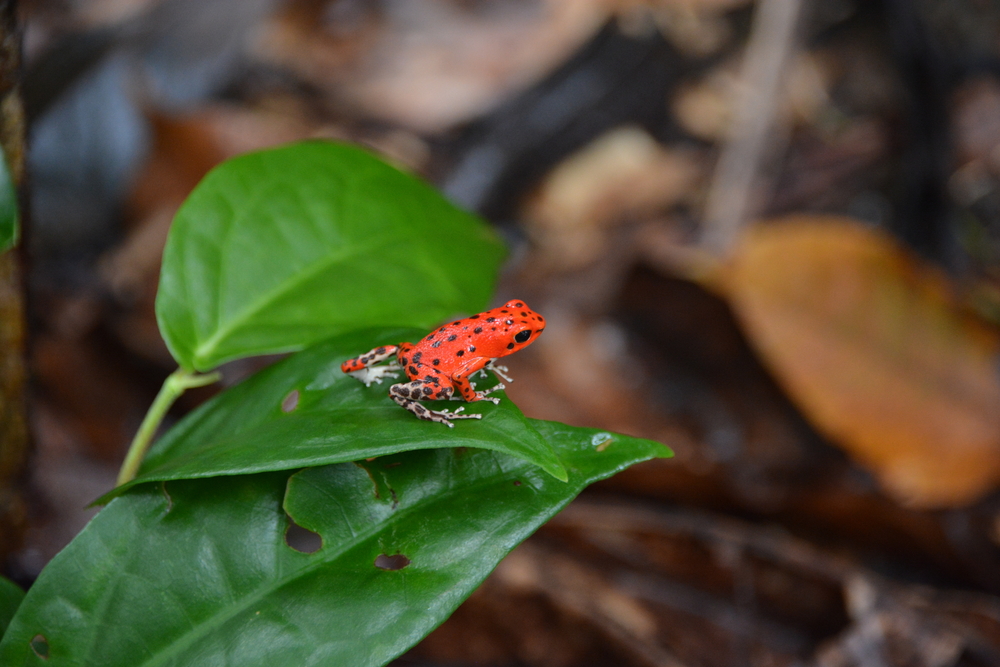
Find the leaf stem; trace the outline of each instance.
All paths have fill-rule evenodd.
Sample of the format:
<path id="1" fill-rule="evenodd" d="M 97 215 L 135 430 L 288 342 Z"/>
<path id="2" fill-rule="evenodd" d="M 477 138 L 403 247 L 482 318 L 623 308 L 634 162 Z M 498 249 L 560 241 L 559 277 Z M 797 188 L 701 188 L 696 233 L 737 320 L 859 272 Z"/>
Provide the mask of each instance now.
<path id="1" fill-rule="evenodd" d="M 117 484 L 121 485 L 134 479 L 144 457 L 161 422 L 169 409 L 178 397 L 187 389 L 202 386 L 216 382 L 220 376 L 218 372 L 201 375 L 183 368 L 179 368 L 167 378 L 146 414 L 131 444 L 118 476 Z"/>

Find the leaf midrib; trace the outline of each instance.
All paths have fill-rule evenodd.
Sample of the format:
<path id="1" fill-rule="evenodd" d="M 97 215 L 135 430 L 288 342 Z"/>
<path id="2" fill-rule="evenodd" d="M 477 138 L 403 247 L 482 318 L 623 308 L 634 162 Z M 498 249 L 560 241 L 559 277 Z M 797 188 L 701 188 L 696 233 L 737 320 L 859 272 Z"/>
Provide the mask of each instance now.
<path id="1" fill-rule="evenodd" d="M 192 358 L 193 365 L 198 368 L 204 360 L 211 358 L 211 354 L 220 343 L 249 320 L 258 315 L 280 297 L 285 295 L 294 288 L 325 271 L 332 264 L 345 261 L 354 256 L 373 252 L 391 246 L 390 240 L 386 239 L 375 243 L 354 245 L 349 249 L 337 251 L 325 255 L 274 288 L 262 294 L 238 314 L 216 329 L 215 333 L 194 348 Z M 200 370 L 210 370 L 208 367 Z"/>
<path id="2" fill-rule="evenodd" d="M 265 597 L 273 593 L 292 581 L 312 573 L 317 569 L 328 564 L 345 553 L 392 526 L 424 505 L 441 500 L 445 500 L 461 492 L 472 491 L 496 483 L 515 470 L 508 470 L 474 484 L 450 488 L 443 493 L 396 512 L 374 529 L 362 532 L 359 537 L 344 547 L 335 551 L 327 558 L 320 559 L 307 563 L 290 575 L 274 580 L 273 585 L 259 588 L 251 595 L 232 605 L 229 610 L 213 615 L 211 620 L 199 624 L 195 631 L 186 633 L 167 646 L 165 650 L 152 657 L 149 661 L 137 663 L 137 667 L 156 667 L 177 656 L 195 642 Z M 556 512 L 575 497 L 578 485 L 573 485 L 573 490 L 562 505 L 558 504 L 553 508 Z M 546 492 L 536 489 L 536 493 L 542 494 Z"/>

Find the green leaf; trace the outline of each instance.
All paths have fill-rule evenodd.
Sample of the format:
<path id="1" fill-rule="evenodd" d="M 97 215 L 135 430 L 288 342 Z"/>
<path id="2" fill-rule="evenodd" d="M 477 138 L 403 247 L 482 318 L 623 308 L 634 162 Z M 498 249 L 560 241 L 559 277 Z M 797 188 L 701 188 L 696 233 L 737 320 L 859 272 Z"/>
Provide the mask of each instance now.
<path id="1" fill-rule="evenodd" d="M 160 330 L 172 354 L 183 368 L 207 371 L 230 359 L 251 355 L 296 350 L 340 332 L 370 326 L 408 326 L 429 327 L 457 313 L 474 313 L 486 307 L 504 251 L 494 232 L 482 221 L 450 204 L 429 185 L 386 164 L 356 146 L 314 141 L 240 156 L 215 168 L 195 189 L 176 215 L 164 253 L 156 310 Z"/>
<path id="2" fill-rule="evenodd" d="M 18 212 L 17 203 L 17 193 L 7 161 L 2 148 L 0 148 L 0 252 L 3 252 L 17 244 L 19 236 Z"/>
<path id="3" fill-rule="evenodd" d="M 19 586 L 4 577 L 0 577 L 0 637 L 2 637 L 10 621 L 24 597 L 25 593 Z"/>
<path id="4" fill-rule="evenodd" d="M 427 402 L 428 406 L 453 409 L 461 405 L 469 412 L 483 414 L 481 420 L 456 420 L 454 428 L 418 419 L 392 401 L 387 392 L 392 379 L 368 387 L 340 371 L 341 361 L 381 345 L 419 339 L 424 333 L 414 329 L 380 330 L 344 334 L 290 356 L 210 400 L 171 429 L 149 452 L 136 479 L 97 501 L 101 503 L 142 482 L 222 476 L 284 470 L 357 460 L 408 450 L 444 447 L 472 447 L 496 450 L 531 461 L 562 481 L 566 478 L 565 469 L 549 443 L 534 428 L 513 403 L 500 392 L 501 403 Z M 481 388 L 493 382 L 478 381 Z M 285 411 L 295 400 L 294 410 Z"/>
<path id="5" fill-rule="evenodd" d="M 440 449 L 401 453 L 359 465 L 349 463 L 310 469 L 291 475 L 278 473 L 144 485 L 111 502 L 40 575 L 0 644 L 0 665 L 163 667 L 196 665 L 382 665 L 397 656 L 439 624 L 488 575 L 504 555 L 571 500 L 586 485 L 642 460 L 670 453 L 658 443 L 547 422 L 534 422 L 537 429 L 554 446 L 569 468 L 569 483 L 560 482 L 520 459 L 484 450 Z M 299 553 L 285 544 L 286 510 L 298 524 L 319 533 L 324 545 L 315 553 Z M 410 563 L 400 570 L 382 569 L 376 563 L 401 554 Z M 49 658 L 41 661 L 31 647 L 43 642 Z"/>

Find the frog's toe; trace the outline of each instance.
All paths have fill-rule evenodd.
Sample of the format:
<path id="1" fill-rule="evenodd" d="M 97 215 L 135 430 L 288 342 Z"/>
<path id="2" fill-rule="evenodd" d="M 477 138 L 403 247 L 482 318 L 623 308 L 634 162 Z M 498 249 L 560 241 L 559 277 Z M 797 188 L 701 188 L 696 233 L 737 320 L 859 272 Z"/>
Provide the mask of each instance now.
<path id="1" fill-rule="evenodd" d="M 370 386 L 372 383 L 381 384 L 386 377 L 396 378 L 401 367 L 395 363 L 382 366 L 367 367 L 356 371 L 352 371 L 347 374 L 363 382 L 366 386 Z"/>
<path id="2" fill-rule="evenodd" d="M 488 394 L 498 391 L 504 390 L 506 386 L 502 383 L 498 383 L 498 384 L 484 391 L 478 393 L 478 398 L 481 400 L 487 400 L 492 402 L 497 405 L 500 403 L 501 399 L 498 397 L 488 397 Z"/>
<path id="3" fill-rule="evenodd" d="M 512 382 L 514 380 L 508 375 L 509 369 L 505 366 L 494 363 L 496 360 L 492 360 L 483 368 L 492 370 L 498 377 L 508 382 Z"/>
<path id="4" fill-rule="evenodd" d="M 465 409 L 464 405 L 452 411 L 445 410 L 433 411 L 433 413 L 447 420 L 450 419 L 481 419 L 482 415 L 477 413 L 461 414 Z"/>

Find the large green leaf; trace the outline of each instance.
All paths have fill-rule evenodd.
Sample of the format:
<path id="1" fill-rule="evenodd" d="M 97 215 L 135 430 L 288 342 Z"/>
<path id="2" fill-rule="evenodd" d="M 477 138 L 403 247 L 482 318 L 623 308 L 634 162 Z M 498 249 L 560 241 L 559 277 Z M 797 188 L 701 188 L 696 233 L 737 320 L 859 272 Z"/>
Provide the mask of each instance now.
<path id="1" fill-rule="evenodd" d="M 0 253 L 17 244 L 19 233 L 18 213 L 16 188 L 13 182 L 11 172 L 2 148 L 0 148 Z"/>
<path id="2" fill-rule="evenodd" d="M 206 665 L 321 665 L 361 667 L 383 664 L 407 649 L 448 616 L 509 551 L 592 482 L 640 461 L 670 453 L 658 443 L 547 422 L 534 422 L 538 431 L 553 444 L 570 472 L 568 483 L 560 482 L 520 459 L 484 450 L 440 449 L 400 453 L 360 465 L 350 463 L 305 470 L 290 476 L 280 473 L 144 485 L 111 502 L 39 576 L 0 645 L 0 665 L 135 667 Z M 322 547 L 313 553 L 297 552 L 285 544 L 286 510 L 296 522 L 322 536 Z M 45 662 L 35 655 L 40 648 L 49 654 Z"/>
<path id="3" fill-rule="evenodd" d="M 0 577 L 0 637 L 2 637 L 10 620 L 14 615 L 25 594 L 21 588 L 6 578 Z"/>
<path id="4" fill-rule="evenodd" d="M 456 401 L 432 403 L 428 406 L 454 409 L 462 404 L 467 412 L 483 414 L 482 420 L 456 420 L 454 428 L 418 419 L 388 398 L 388 386 L 393 379 L 368 387 L 341 372 L 339 363 L 379 345 L 419 339 L 421 330 L 379 330 L 346 333 L 290 356 L 210 400 L 174 427 L 150 450 L 135 480 L 112 494 L 143 482 L 277 471 L 357 460 L 408 450 L 444 447 L 476 447 L 504 452 L 531 461 L 559 479 L 565 479 L 566 472 L 551 446 L 502 392 L 500 406 L 484 401 L 471 404 Z M 494 381 L 490 379 L 476 385 L 481 388 Z"/>
<path id="5" fill-rule="evenodd" d="M 342 331 L 369 326 L 431 326 L 455 314 L 481 311 L 487 304 L 504 251 L 501 242 L 485 223 L 453 206 L 427 184 L 388 165 L 355 146 L 315 141 L 240 156 L 219 166 L 198 185 L 176 215 L 164 253 L 156 310 L 161 332 L 177 362 L 186 369 L 209 370 L 229 359 L 257 354 L 296 350 Z"/>

